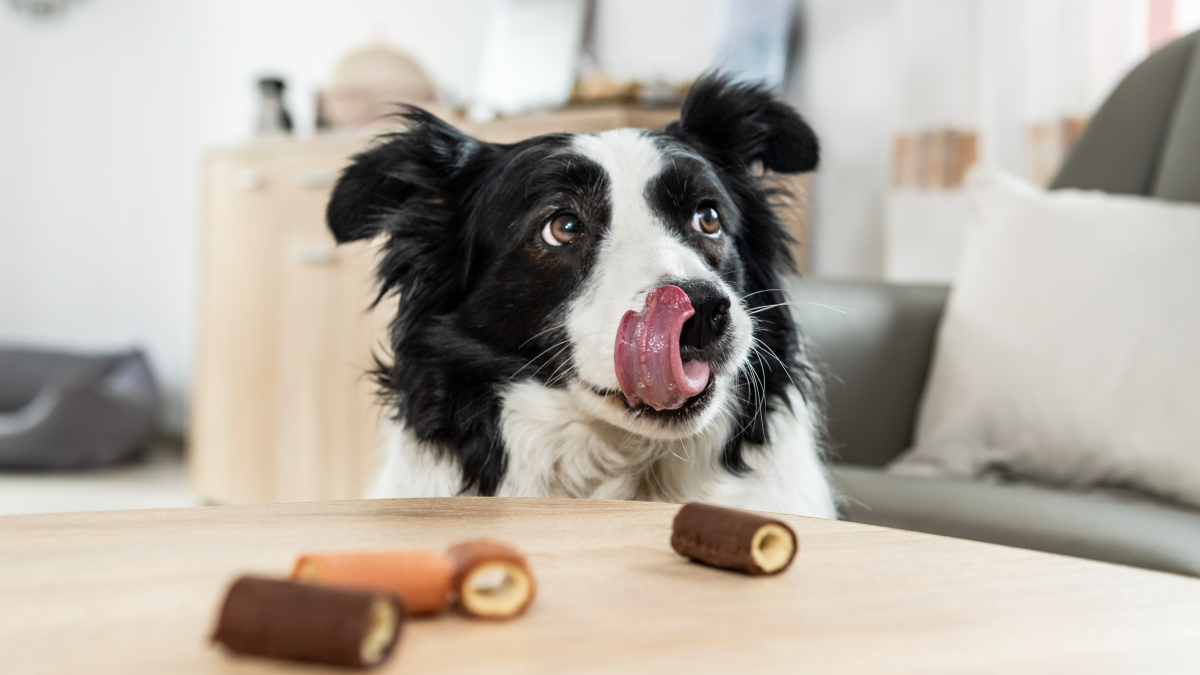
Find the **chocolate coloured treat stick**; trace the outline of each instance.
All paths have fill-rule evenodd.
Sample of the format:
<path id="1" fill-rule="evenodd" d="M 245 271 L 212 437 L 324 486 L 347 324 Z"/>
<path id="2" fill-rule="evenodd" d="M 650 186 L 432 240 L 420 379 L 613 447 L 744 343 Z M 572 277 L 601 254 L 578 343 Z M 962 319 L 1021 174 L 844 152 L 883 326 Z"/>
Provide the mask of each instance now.
<path id="1" fill-rule="evenodd" d="M 476 539 L 453 546 L 447 551 L 456 564 L 453 585 L 457 593 L 459 608 L 467 615 L 481 618 L 504 619 L 511 618 L 523 613 L 532 602 L 536 593 L 536 583 L 523 555 L 512 547 L 487 539 Z"/>
<path id="2" fill-rule="evenodd" d="M 297 559 L 291 574 L 293 580 L 313 582 L 339 587 L 381 590 L 394 593 L 402 599 L 406 611 L 412 615 L 427 615 L 443 612 L 449 602 L 454 563 L 448 554 L 439 551 L 417 550 L 391 550 L 391 551 L 306 554 Z"/>
<path id="3" fill-rule="evenodd" d="M 783 571 L 791 564 L 798 550 L 798 542 L 793 531 L 780 521 L 748 512 L 697 503 L 688 503 L 681 508 L 674 520 L 671 544 L 675 551 L 693 560 L 717 567 L 741 571 L 754 575 L 775 574 Z"/>
<path id="4" fill-rule="evenodd" d="M 241 653 L 361 668 L 379 664 L 389 655 L 397 642 L 403 615 L 402 604 L 396 596 L 388 593 L 357 591 L 250 576 L 245 576 L 236 580 L 227 593 L 213 640 Z"/>

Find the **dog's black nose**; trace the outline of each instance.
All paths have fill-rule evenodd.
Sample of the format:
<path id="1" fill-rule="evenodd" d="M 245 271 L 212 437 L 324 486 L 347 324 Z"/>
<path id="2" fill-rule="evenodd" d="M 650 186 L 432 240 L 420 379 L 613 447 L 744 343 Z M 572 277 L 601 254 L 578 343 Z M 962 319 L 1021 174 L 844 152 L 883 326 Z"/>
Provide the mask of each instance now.
<path id="1" fill-rule="evenodd" d="M 681 347 L 691 347 L 697 349 L 703 349 L 717 340 L 728 330 L 730 323 L 729 310 L 731 305 L 729 297 L 715 284 L 708 282 L 687 282 L 677 284 L 686 294 L 695 312 L 683 325 L 680 340 Z"/>

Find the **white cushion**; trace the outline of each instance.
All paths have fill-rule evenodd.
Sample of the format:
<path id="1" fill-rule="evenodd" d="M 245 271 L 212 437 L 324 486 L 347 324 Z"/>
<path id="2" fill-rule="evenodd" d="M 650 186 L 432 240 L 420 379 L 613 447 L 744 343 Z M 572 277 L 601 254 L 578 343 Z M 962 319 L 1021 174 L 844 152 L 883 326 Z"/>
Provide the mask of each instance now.
<path id="1" fill-rule="evenodd" d="M 1146 198 L 1070 190 L 1047 192 L 994 170 L 979 170 L 969 179 L 973 213 L 964 254 L 939 332 L 933 365 L 920 410 L 914 446 L 890 467 L 901 473 L 969 477 L 1016 476 L 1064 486 L 1121 486 L 1200 506 L 1200 207 Z"/>

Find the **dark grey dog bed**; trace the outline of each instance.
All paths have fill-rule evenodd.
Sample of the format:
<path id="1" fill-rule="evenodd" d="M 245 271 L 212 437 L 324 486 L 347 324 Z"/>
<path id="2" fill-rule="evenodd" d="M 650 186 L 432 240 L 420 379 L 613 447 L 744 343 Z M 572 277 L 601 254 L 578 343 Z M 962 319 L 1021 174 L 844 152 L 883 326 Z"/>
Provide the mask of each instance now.
<path id="1" fill-rule="evenodd" d="M 136 351 L 107 355 L 81 355 L 46 351 L 0 348 L 0 468 L 37 469 L 74 469 L 94 467 L 121 461 L 144 447 L 155 429 L 157 390 L 149 365 L 143 355 Z"/>

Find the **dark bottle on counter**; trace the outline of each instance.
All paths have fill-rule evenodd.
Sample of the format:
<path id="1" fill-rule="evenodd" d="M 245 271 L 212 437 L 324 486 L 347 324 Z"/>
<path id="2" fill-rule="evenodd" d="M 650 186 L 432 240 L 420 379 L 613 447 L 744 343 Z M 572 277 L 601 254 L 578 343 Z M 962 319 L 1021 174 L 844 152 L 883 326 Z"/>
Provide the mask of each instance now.
<path id="1" fill-rule="evenodd" d="M 259 78 L 258 87 L 261 95 L 256 131 L 257 135 L 264 136 L 286 134 L 290 134 L 293 128 L 292 121 L 284 102 L 283 95 L 287 85 L 282 79 L 273 77 Z"/>

